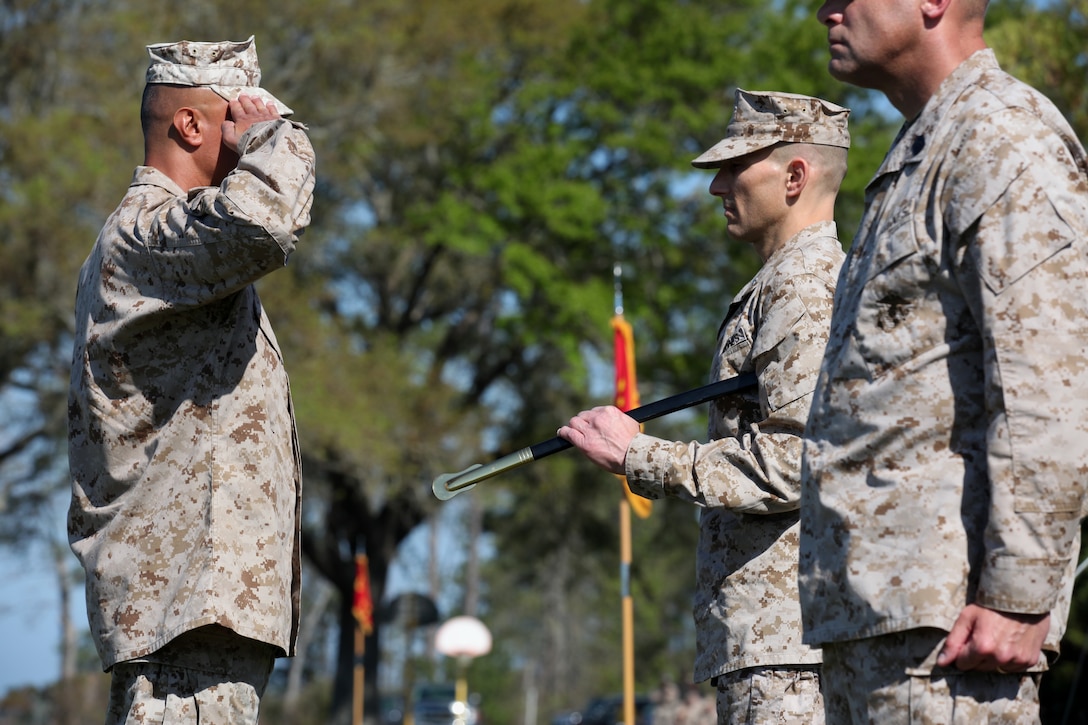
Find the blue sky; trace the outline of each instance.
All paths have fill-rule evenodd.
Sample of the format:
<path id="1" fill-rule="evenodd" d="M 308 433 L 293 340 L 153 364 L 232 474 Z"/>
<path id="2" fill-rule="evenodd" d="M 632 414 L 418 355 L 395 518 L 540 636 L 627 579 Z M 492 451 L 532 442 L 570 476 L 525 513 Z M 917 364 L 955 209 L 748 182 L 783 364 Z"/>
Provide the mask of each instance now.
<path id="1" fill-rule="evenodd" d="M 0 658 L 0 695 L 16 687 L 31 685 L 40 687 L 55 681 L 59 674 L 59 598 L 53 569 L 44 552 L 33 550 L 24 555 L 14 554 L 6 549 L 0 549 L 0 636 L 2 636 L 4 656 Z M 75 589 L 72 615 L 78 627 L 85 627 L 86 617 L 82 587 Z"/>

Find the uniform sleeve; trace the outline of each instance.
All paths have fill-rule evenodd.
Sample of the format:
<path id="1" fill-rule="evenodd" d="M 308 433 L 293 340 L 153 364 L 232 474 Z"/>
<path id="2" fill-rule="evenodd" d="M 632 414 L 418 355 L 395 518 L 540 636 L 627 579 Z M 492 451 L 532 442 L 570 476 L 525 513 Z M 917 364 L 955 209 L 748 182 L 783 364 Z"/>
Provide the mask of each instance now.
<path id="1" fill-rule="evenodd" d="M 219 193 L 233 204 L 239 217 L 244 217 L 258 225 L 276 240 L 285 257 L 292 252 L 299 235 L 309 223 L 315 179 L 315 155 L 309 140 L 302 127 L 293 122 L 281 120 L 257 125 L 248 130 L 242 141 L 243 152 L 236 169 L 223 183 Z"/>
<path id="2" fill-rule="evenodd" d="M 962 232 L 965 265 L 960 268 L 961 283 L 970 296 L 973 315 L 982 329 L 987 420 L 986 462 L 991 494 L 977 603 L 1000 611 L 1039 613 L 1051 610 L 1061 593 L 1064 575 L 1076 548 L 1088 469 L 1088 372 L 1083 333 L 1088 313 L 1088 281 L 1084 245 L 1088 237 L 1088 191 L 1083 170 L 1078 168 L 1060 137 L 1023 112 L 1013 110 L 988 119 L 975 132 L 995 141 L 985 152 L 1008 181 L 1000 195 L 964 194 L 983 203 L 977 213 L 960 211 L 951 224 L 972 224 Z"/>
<path id="3" fill-rule="evenodd" d="M 145 247 L 162 296 L 178 308 L 197 306 L 227 296 L 283 265 L 309 222 L 315 179 L 315 155 L 304 129 L 295 123 L 285 119 L 255 124 L 241 138 L 239 163 L 219 187 L 201 187 L 191 190 L 187 199 L 170 199 L 163 206 L 141 212 L 155 215 Z"/>
<path id="4" fill-rule="evenodd" d="M 761 418 L 735 435 L 703 443 L 666 441 L 647 435 L 636 435 L 626 456 L 626 475 L 633 492 L 652 498 L 671 496 L 709 507 L 724 507 L 740 513 L 771 514 L 799 509 L 802 437 L 828 332 L 833 285 L 810 274 L 794 275 L 766 296 L 751 355 L 759 382 Z"/>

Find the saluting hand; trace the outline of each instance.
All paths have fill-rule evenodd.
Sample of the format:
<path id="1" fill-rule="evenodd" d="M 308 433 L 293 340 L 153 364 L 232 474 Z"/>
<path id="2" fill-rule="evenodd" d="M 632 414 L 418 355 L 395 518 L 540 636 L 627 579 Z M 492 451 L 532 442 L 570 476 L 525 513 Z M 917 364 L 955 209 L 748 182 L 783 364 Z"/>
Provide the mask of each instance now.
<path id="1" fill-rule="evenodd" d="M 253 125 L 260 122 L 282 118 L 274 104 L 266 105 L 261 98 L 242 94 L 236 99 L 229 102 L 230 114 L 222 126 L 223 143 L 235 153 L 239 152 L 238 144 L 243 134 Z"/>

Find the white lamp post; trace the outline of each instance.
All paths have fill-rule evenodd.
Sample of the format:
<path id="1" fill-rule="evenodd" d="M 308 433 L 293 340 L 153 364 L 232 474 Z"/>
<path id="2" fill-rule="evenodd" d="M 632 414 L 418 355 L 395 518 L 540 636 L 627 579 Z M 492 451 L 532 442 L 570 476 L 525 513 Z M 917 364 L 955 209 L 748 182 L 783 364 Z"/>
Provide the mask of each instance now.
<path id="1" fill-rule="evenodd" d="M 456 657 L 458 661 L 458 673 L 455 696 L 458 701 L 467 707 L 468 693 L 466 674 L 467 666 L 472 659 L 489 653 L 492 646 L 492 638 L 489 630 L 480 620 L 469 616 L 458 616 L 445 621 L 436 632 L 435 646 L 437 651 L 445 656 Z"/>

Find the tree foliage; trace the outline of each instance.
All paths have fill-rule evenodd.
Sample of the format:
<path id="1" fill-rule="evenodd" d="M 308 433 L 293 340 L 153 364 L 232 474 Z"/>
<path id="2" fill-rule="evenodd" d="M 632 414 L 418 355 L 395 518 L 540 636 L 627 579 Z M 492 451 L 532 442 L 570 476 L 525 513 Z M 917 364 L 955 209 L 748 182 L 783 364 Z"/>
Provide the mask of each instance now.
<path id="1" fill-rule="evenodd" d="M 121 196 L 140 155 L 138 108 L 148 42 L 256 37 L 266 86 L 290 105 L 309 128 L 319 159 L 314 221 L 287 268 L 261 282 L 260 290 L 287 359 L 304 454 L 306 566 L 333 584 L 340 596 L 339 670 L 332 696 L 337 718 L 345 716 L 352 658 L 351 594 L 354 553 L 368 553 L 375 597 L 383 597 L 389 567 L 405 537 L 439 510 L 429 488 L 433 477 L 547 437 L 573 412 L 611 397 L 596 379 L 609 357 L 614 263 L 622 264 L 625 313 L 635 326 L 641 394 L 647 401 L 703 382 L 718 323 L 731 296 L 759 265 L 751 250 L 726 238 L 718 204 L 705 192 L 711 175 L 691 169 L 689 161 L 722 136 L 736 87 L 815 94 L 853 108 L 851 167 L 836 213 L 847 244 L 861 215 L 861 194 L 900 120 L 873 94 L 837 83 L 826 74 L 826 34 L 801 0 L 370 0 L 291 0 L 280 3 L 191 1 L 185 10 L 126 0 L 6 0 L 0 7 L 0 312 L 0 399 L 9 413 L 0 443 L 0 532 L 16 537 L 23 513 L 47 498 L 64 451 L 64 419 L 75 275 L 103 220 Z M 539 687 L 541 712 L 578 705 L 589 694 L 620 690 L 616 483 L 574 457 L 558 456 L 478 487 L 495 553 L 483 573 L 481 614 L 496 637 L 496 651 L 472 667 L 494 722 L 515 721 L 527 680 Z M 635 596 L 640 689 L 687 676 L 693 649 L 689 607 L 696 524 L 690 507 L 660 503 L 648 520 L 635 522 Z M 1008 0 L 994 3 L 991 38 L 1004 62 L 1054 97 L 1084 133 L 1084 0 L 1066 0 L 1041 8 Z M 697 439 L 704 427 L 697 414 L 654 424 L 659 434 Z M 381 625 L 367 645 L 367 675 L 373 692 L 381 650 Z"/>

